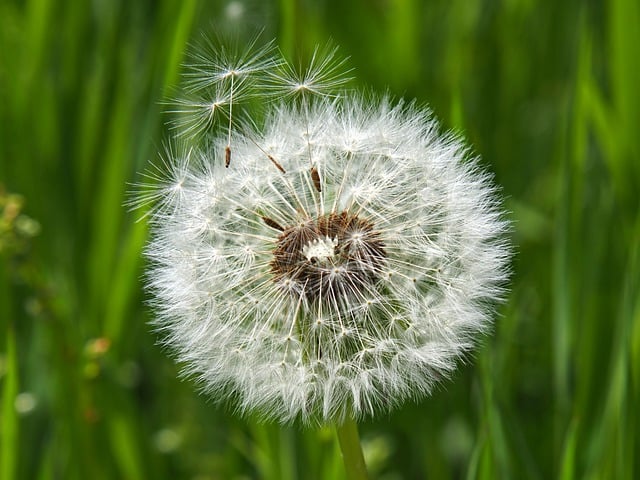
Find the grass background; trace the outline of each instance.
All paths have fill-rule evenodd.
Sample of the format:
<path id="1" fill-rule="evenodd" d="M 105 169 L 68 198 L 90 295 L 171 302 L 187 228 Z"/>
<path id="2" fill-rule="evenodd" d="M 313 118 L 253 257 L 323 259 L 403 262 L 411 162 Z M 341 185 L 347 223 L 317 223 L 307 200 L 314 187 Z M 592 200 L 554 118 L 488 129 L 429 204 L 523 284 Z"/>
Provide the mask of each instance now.
<path id="1" fill-rule="evenodd" d="M 640 3 L 634 0 L 500 0 L 250 1 L 245 2 L 0 0 L 0 477 L 4 479 L 341 479 L 344 473 L 333 432 L 260 425 L 214 407 L 187 381 L 182 381 L 149 326 L 140 279 L 146 226 L 122 207 L 128 186 L 152 159 L 167 132 L 159 103 L 177 82 L 187 45 L 203 32 L 251 34 L 260 28 L 293 58 L 308 56 L 314 45 L 332 38 L 349 58 L 360 84 L 429 103 L 445 127 L 462 131 L 502 187 L 514 224 L 513 241 L 517 249 L 511 293 L 490 336 L 461 369 L 430 398 L 360 426 L 372 476 L 385 480 L 433 478 L 632 479 L 640 475 L 640 196 Z"/>

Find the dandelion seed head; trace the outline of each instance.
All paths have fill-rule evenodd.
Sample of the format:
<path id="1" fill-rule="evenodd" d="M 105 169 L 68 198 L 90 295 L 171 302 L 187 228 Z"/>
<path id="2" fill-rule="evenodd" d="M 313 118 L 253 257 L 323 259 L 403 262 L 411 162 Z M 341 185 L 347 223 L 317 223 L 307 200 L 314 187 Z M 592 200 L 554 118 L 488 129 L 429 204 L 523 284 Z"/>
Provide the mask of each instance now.
<path id="1" fill-rule="evenodd" d="M 150 211 L 152 237 L 145 251 L 150 263 L 147 279 L 157 314 L 155 324 L 184 367 L 215 399 L 232 404 L 240 413 L 252 413 L 284 423 L 295 421 L 312 424 L 370 416 L 393 409 L 405 401 L 426 396 L 438 382 L 447 377 L 491 323 L 492 305 L 503 297 L 510 251 L 504 235 L 507 229 L 492 181 L 457 138 L 440 134 L 431 114 L 413 104 L 348 94 L 319 96 L 312 102 L 294 102 L 286 95 L 274 101 L 271 88 L 264 88 L 269 107 L 263 121 L 253 120 L 229 133 L 224 131 L 205 145 L 188 146 L 179 141 L 163 162 L 170 175 L 139 203 L 158 202 Z M 331 84 L 333 60 L 314 57 L 305 82 L 324 70 L 326 86 Z M 225 149 L 233 149 L 234 161 L 225 166 Z M 280 65 L 279 59 L 261 65 Z"/>

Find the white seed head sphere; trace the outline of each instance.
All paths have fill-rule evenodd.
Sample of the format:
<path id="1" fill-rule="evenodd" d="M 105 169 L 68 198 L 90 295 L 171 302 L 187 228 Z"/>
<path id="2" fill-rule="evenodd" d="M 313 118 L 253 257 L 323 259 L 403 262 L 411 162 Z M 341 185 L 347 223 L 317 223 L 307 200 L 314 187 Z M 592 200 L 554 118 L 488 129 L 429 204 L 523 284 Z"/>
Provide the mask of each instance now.
<path id="1" fill-rule="evenodd" d="M 184 367 L 215 400 L 231 402 L 238 411 L 285 423 L 298 420 L 308 424 L 334 422 L 386 412 L 410 398 L 417 399 L 429 394 L 435 383 L 447 376 L 490 324 L 493 304 L 503 296 L 510 251 L 504 235 L 507 228 L 490 178 L 453 135 L 441 136 L 429 113 L 412 105 L 348 95 L 319 97 L 312 102 L 271 102 L 262 127 L 234 128 L 233 135 L 222 133 L 205 147 L 191 147 L 169 155 L 170 176 L 150 197 L 160 201 L 151 212 L 152 238 L 145 252 L 150 260 L 148 282 L 157 314 L 156 324 Z"/>

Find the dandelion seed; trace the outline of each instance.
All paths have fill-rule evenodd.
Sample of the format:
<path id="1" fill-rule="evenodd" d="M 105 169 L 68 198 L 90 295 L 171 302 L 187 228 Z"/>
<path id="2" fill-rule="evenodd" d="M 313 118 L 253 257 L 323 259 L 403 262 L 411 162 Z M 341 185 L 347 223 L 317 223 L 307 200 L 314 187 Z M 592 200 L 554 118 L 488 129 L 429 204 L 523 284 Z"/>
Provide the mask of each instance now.
<path id="1" fill-rule="evenodd" d="M 338 48 L 328 45 L 323 48 L 315 48 L 309 63 L 305 68 L 297 68 L 289 62 L 278 62 L 277 67 L 267 71 L 271 80 L 265 87 L 271 89 L 274 94 L 287 97 L 308 99 L 314 97 L 335 97 L 341 89 L 347 85 L 351 79 L 348 74 L 350 70 L 346 68 L 346 58 L 341 58 L 337 56 Z"/>
<path id="2" fill-rule="evenodd" d="M 222 110 L 227 118 L 227 143 L 225 147 L 225 166 L 228 167 L 231 161 L 232 147 L 232 132 L 234 125 L 235 106 L 251 97 L 257 81 L 264 72 L 278 67 L 279 58 L 273 55 L 274 42 L 269 42 L 261 47 L 256 47 L 257 37 L 244 48 L 228 48 L 223 45 L 216 45 L 205 37 L 203 47 L 192 54 L 192 62 L 188 66 L 186 74 L 185 91 L 202 99 L 202 92 L 214 91 L 215 95 L 207 94 L 205 98 L 213 98 L 209 101 L 205 100 L 195 101 L 181 100 L 177 101 L 182 107 L 172 112 L 187 115 L 178 118 L 177 125 L 187 136 L 193 137 L 203 133 L 208 133 L 216 123 L 217 114 Z M 195 115 L 189 116 L 189 112 Z"/>
<path id="3" fill-rule="evenodd" d="M 337 97 L 351 79 L 346 75 L 351 71 L 345 68 L 346 59 L 337 57 L 337 48 L 329 44 L 322 49 L 316 47 L 307 68 L 295 68 L 291 63 L 284 61 L 278 63 L 276 67 L 268 71 L 269 81 L 265 83 L 265 91 L 271 90 L 271 95 L 280 98 L 288 98 L 293 101 L 298 102 L 305 117 L 305 133 L 307 140 L 307 151 L 310 162 L 313 166 L 313 157 L 309 127 L 309 106 L 317 98 Z"/>
<path id="4" fill-rule="evenodd" d="M 160 183 L 156 191 L 143 193 L 140 203 L 157 202 L 151 213 L 152 238 L 145 252 L 151 263 L 147 277 L 157 313 L 156 325 L 187 371 L 219 401 L 229 401 L 242 413 L 252 412 L 286 424 L 296 420 L 309 424 L 357 419 L 393 409 L 406 400 L 426 396 L 436 383 L 447 377 L 490 324 L 491 306 L 503 296 L 510 250 L 504 236 L 507 229 L 490 175 L 483 172 L 457 137 L 437 134 L 438 128 L 430 113 L 411 104 L 349 94 L 327 94 L 345 82 L 337 76 L 343 63 L 316 53 L 306 74 L 293 83 L 291 75 L 282 73 L 281 60 L 266 60 L 263 53 L 240 64 L 250 73 L 262 72 L 282 83 L 289 94 L 275 101 L 272 88 L 262 90 L 268 110 L 263 122 L 249 121 L 233 133 L 233 163 L 230 159 L 230 132 L 219 132 L 212 144 L 169 154 L 169 179 Z M 227 52 L 220 59 L 201 61 L 189 77 L 189 89 L 225 80 L 233 68 L 226 66 Z M 315 94 L 313 101 L 290 101 L 298 89 Z"/>

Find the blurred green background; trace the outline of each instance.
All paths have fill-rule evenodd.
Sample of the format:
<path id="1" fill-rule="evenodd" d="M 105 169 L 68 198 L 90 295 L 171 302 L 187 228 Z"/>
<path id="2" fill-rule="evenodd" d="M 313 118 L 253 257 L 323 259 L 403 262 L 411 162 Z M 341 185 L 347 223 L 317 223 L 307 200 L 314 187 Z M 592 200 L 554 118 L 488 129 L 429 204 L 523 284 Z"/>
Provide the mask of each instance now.
<path id="1" fill-rule="evenodd" d="M 458 372 L 428 399 L 360 425 L 372 477 L 382 479 L 634 479 L 640 477 L 640 165 L 640 3 L 636 0 L 477 0 L 239 1 L 225 2 L 92 0 L 0 0 L 0 479 L 341 479 L 344 472 L 332 429 L 282 428 L 236 417 L 198 394 L 192 382 L 178 379 L 178 368 L 156 343 L 141 283 L 147 226 L 122 206 L 139 173 L 155 159 L 167 129 L 160 102 L 176 87 L 187 47 L 203 33 L 248 37 L 261 28 L 292 58 L 307 57 L 315 45 L 332 38 L 352 65 L 360 85 L 429 103 L 445 127 L 462 132 L 501 186 L 513 223 L 514 260 L 512 290 L 496 321 L 495 330 Z"/>

